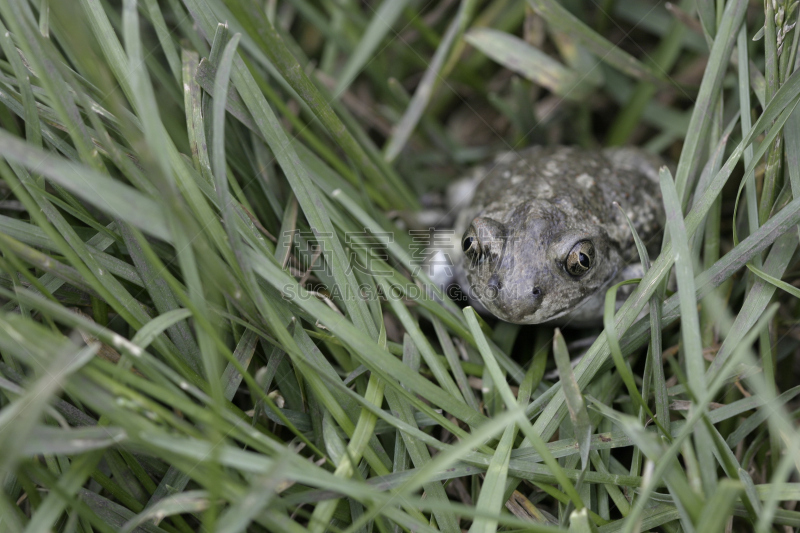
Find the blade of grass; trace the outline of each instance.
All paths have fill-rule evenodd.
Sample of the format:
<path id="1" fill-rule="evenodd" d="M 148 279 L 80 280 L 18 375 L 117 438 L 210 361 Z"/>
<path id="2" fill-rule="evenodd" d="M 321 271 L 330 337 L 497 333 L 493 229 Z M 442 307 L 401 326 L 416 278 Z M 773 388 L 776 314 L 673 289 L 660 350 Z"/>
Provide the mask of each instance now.
<path id="1" fill-rule="evenodd" d="M 31 363 L 31 357 L 40 358 L 38 362 L 42 367 L 43 374 L 19 399 L 0 411 L 0 440 L 3 444 L 4 453 L 0 463 L 4 471 L 10 471 L 25 454 L 24 448 L 51 396 L 58 393 L 68 376 L 90 361 L 99 348 L 98 344 L 80 349 L 62 346 L 52 359 L 49 354 L 40 353 L 32 356 L 31 351 L 37 349 L 21 342 L 24 334 L 19 328 L 19 320 L 12 316 L 0 317 L 0 341 L 8 352 L 23 361 Z"/>
<path id="2" fill-rule="evenodd" d="M 441 321 L 437 317 L 433 317 L 432 322 L 436 333 L 450 369 L 454 376 L 459 389 L 463 397 L 467 404 L 477 411 L 480 411 L 480 407 L 466 375 L 460 363 L 460 359 L 450 336 Z"/>
<path id="3" fill-rule="evenodd" d="M 399 156 L 428 105 L 432 97 L 439 78 L 440 72 L 453 46 L 460 38 L 470 21 L 477 4 L 477 0 L 462 0 L 457 14 L 450 24 L 424 74 L 402 118 L 395 126 L 392 134 L 384 147 L 384 159 L 388 162 L 392 162 Z"/>
<path id="4" fill-rule="evenodd" d="M 325 249 L 332 251 L 326 259 L 331 260 L 333 273 L 340 291 L 350 291 L 350 294 L 358 294 L 355 289 L 358 285 L 352 272 L 346 269 L 347 257 L 327 213 L 318 197 L 319 193 L 314 185 L 310 183 L 302 163 L 290 145 L 285 133 L 263 97 L 256 87 L 253 78 L 247 71 L 239 58 L 235 56 L 233 67 L 233 81 L 264 136 L 268 141 L 295 193 L 301 206 L 317 236 L 324 243 Z M 377 330 L 362 299 L 348 299 L 344 300 L 350 317 L 358 328 L 369 333 L 372 338 L 377 338 Z"/>
<path id="5" fill-rule="evenodd" d="M 636 78 L 646 79 L 658 83 L 662 82 L 662 76 L 651 68 L 643 64 L 619 47 L 614 45 L 590 28 L 556 1 L 552 0 L 528 0 L 529 5 L 554 28 L 571 35 L 588 50 L 610 65 Z"/>
<path id="6" fill-rule="evenodd" d="M 706 368 L 702 348 L 699 315 L 697 310 L 695 282 L 692 263 L 693 257 L 690 251 L 679 198 L 671 173 L 666 167 L 662 167 L 659 173 L 661 188 L 667 216 L 667 225 L 675 253 L 675 265 L 680 301 L 681 330 L 682 348 L 686 363 L 686 369 L 693 398 L 704 397 L 706 390 L 705 372 Z M 706 495 L 714 494 L 717 481 L 710 436 L 702 426 L 698 426 L 694 440 L 701 468 L 702 480 Z"/>
<path id="7" fill-rule="evenodd" d="M 12 68 L 17 80 L 19 80 L 19 89 L 24 111 L 25 131 L 25 135 L 26 139 L 32 146 L 41 147 L 42 143 L 42 133 L 40 120 L 30 81 L 30 77 L 22 62 L 21 58 L 4 25 L 0 21 L 0 42 L 7 61 L 11 64 Z"/>
<path id="8" fill-rule="evenodd" d="M 339 145 L 365 175 L 366 179 L 391 198 L 397 198 L 397 207 L 417 206 L 417 201 L 403 184 L 389 175 L 383 175 L 353 136 L 333 111 L 321 92 L 306 75 L 304 70 L 289 50 L 281 37 L 261 10 L 228 0 L 223 1 L 231 11 L 290 85 L 300 94 L 309 107 Z M 184 0 L 188 3 L 198 5 L 201 0 Z M 240 92 L 242 87 L 235 83 Z M 274 151 L 280 157 L 280 151 Z"/>
<path id="9" fill-rule="evenodd" d="M 616 296 L 618 288 L 624 285 L 637 283 L 640 280 L 627 280 L 610 287 L 606 293 L 603 319 L 605 331 L 605 337 L 617 370 L 625 384 L 634 406 L 635 411 L 639 412 L 643 409 L 647 411 L 652 416 L 637 387 L 629 363 L 625 360 L 620 347 L 619 340 L 614 322 L 614 313 L 616 305 Z"/>
<path id="10" fill-rule="evenodd" d="M 298 286 L 296 282 L 272 263 L 251 255 L 254 270 L 269 283 L 282 290 L 289 291 L 296 295 L 295 301 L 303 308 L 316 317 L 344 342 L 352 348 L 351 353 L 373 372 L 378 373 L 388 382 L 393 383 L 398 380 L 416 392 L 455 416 L 472 425 L 484 421 L 483 417 L 465 405 L 462 400 L 457 400 L 429 381 L 415 373 L 411 373 L 408 369 L 387 352 L 382 351 L 376 344 L 364 338 L 357 329 L 347 321 L 343 321 L 339 315 Z"/>
<path id="11" fill-rule="evenodd" d="M 475 519 L 470 528 L 470 533 L 492 532 L 497 531 L 498 521 L 490 515 L 494 513 L 499 513 L 504 504 L 504 497 L 505 485 L 508 473 L 510 454 L 516 432 L 516 426 L 513 422 L 505 429 L 487 470 L 478 500 L 475 507 L 477 513 L 482 513 L 486 516 Z"/>
<path id="12" fill-rule="evenodd" d="M 471 331 L 475 337 L 485 365 L 489 370 L 508 410 L 516 409 L 516 402 L 490 349 L 477 320 L 477 315 L 473 309 L 469 307 L 463 311 Z M 545 463 L 567 493 L 577 510 L 583 508 L 584 504 L 574 486 L 566 477 L 562 468 L 554 459 L 545 445 L 544 441 L 535 431 L 531 431 L 527 418 L 518 416 L 521 429 L 530 443 L 543 459 Z"/>
<path id="13" fill-rule="evenodd" d="M 720 369 L 732 352 L 736 350 L 746 330 L 760 318 L 771 300 L 776 288 L 774 284 L 758 279 L 751 289 L 737 317 L 731 333 L 726 337 L 715 358 L 707 370 L 707 376 L 714 376 Z M 763 266 L 763 272 L 770 276 L 773 274 L 780 275 L 785 271 L 792 256 L 797 246 L 797 236 L 793 234 L 785 234 L 774 243 Z"/>
<path id="14" fill-rule="evenodd" d="M 597 533 L 597 528 L 590 518 L 588 509 L 586 508 L 579 510 L 575 510 L 570 514 L 569 523 L 569 531 L 572 533 Z"/>
<path id="15" fill-rule="evenodd" d="M 60 89 L 66 86 L 75 86 L 63 78 L 64 71 L 54 62 L 55 53 L 50 42 L 44 39 L 30 23 L 35 19 L 28 3 L 20 3 L 3 0 L 0 4 L 0 12 L 14 35 L 18 37 L 18 44 L 25 55 L 27 61 L 46 91 L 51 100 L 51 104 L 63 124 L 67 125 L 67 130 L 83 162 L 96 170 L 102 169 L 102 163 L 93 147 L 84 123 L 82 121 L 72 93 Z"/>
<path id="16" fill-rule="evenodd" d="M 398 430 L 405 448 L 415 468 L 422 469 L 427 468 L 431 461 L 431 454 L 423 443 L 408 433 Z M 399 419 L 410 425 L 417 427 L 410 404 L 402 399 L 394 390 L 386 389 L 386 398 L 391 410 L 397 413 Z M 441 482 L 437 480 L 431 480 L 423 486 L 427 497 L 442 502 L 447 502 L 448 500 L 445 490 Z M 439 528 L 445 531 L 459 531 L 458 522 L 454 514 L 450 512 L 437 512 L 435 516 Z M 407 336 L 407 345 L 413 350 L 413 345 Z M 408 357 L 404 356 L 404 363 L 409 364 Z M 418 370 L 418 363 L 416 368 L 410 364 L 411 370 Z"/>
<path id="17" fill-rule="evenodd" d="M 176 81 L 181 81 L 182 77 L 181 72 L 182 71 L 181 64 L 176 48 L 172 40 L 163 15 L 158 5 L 157 0 L 144 0 L 148 14 L 155 30 L 162 50 L 165 55 L 172 74 Z"/>
<path id="18" fill-rule="evenodd" d="M 800 298 L 800 290 L 793 286 L 768 274 L 767 273 L 748 264 L 746 265 L 748 269 L 760 278 L 775 287 L 780 289 L 797 298 Z"/>
<path id="19" fill-rule="evenodd" d="M 374 414 L 366 410 L 362 410 L 362 414 L 357 423 L 355 431 L 346 449 L 346 453 L 333 474 L 339 478 L 348 478 L 352 476 L 359 462 L 364 449 L 368 446 L 370 436 L 372 436 L 377 419 Z M 309 524 L 311 532 L 321 533 L 327 529 L 338 502 L 337 500 L 329 500 L 316 506 L 311 516 Z M 384 383 L 374 375 L 370 377 L 367 390 L 365 394 L 365 399 L 377 406 L 382 404 L 384 396 Z M 379 473 L 387 474 L 388 470 Z"/>
<path id="20" fill-rule="evenodd" d="M 172 172 L 172 165 L 168 148 L 167 134 L 161 121 L 153 89 L 147 72 L 144 68 L 143 52 L 139 26 L 138 12 L 135 0 L 125 0 L 123 4 L 123 37 L 128 60 L 131 87 L 134 91 L 134 101 L 140 113 L 144 135 L 150 149 L 147 154 L 160 175 L 168 180 Z M 172 212 L 168 224 L 174 229 L 179 261 L 188 286 L 190 297 L 195 305 L 196 317 L 207 315 L 206 305 L 207 293 L 201 282 L 196 258 L 190 245 L 192 240 L 186 234 L 186 225 L 179 225 L 177 213 Z M 221 405 L 224 401 L 222 385 L 217 378 L 220 373 L 220 354 L 214 348 L 213 327 L 195 328 L 203 367 L 211 390 L 212 397 Z M 217 497 L 212 488 L 212 502 Z M 212 510 L 205 516 L 213 516 Z M 175 192 L 170 195 L 174 198 Z"/>
<path id="21" fill-rule="evenodd" d="M 123 223 L 120 228 L 125 244 L 142 281 L 158 312 L 162 315 L 173 312 L 177 312 L 181 310 L 178 300 L 166 281 L 161 277 L 158 269 L 149 262 L 142 248 L 130 228 Z M 180 353 L 189 366 L 197 373 L 200 369 L 201 361 L 199 348 L 192 334 L 191 328 L 187 322 L 179 322 L 170 326 L 168 330 L 171 338 L 178 348 Z"/>
<path id="22" fill-rule="evenodd" d="M 732 509 L 743 488 L 740 482 L 725 479 L 727 480 L 721 480 L 714 494 L 709 500 L 703 516 L 697 525 L 697 530 L 711 533 L 724 531 L 726 526 Z"/>
<path id="23" fill-rule="evenodd" d="M 714 41 L 687 132 L 684 145 L 687 149 L 682 150 L 675 177 L 675 183 L 681 207 L 686 206 L 691 188 L 690 175 L 697 166 L 702 143 L 700 141 L 706 134 L 713 114 L 713 110 L 719 97 L 721 85 L 734 44 L 745 13 L 747 2 L 737 0 L 726 4 Z"/>
<path id="24" fill-rule="evenodd" d="M 143 326 L 134 336 L 131 340 L 132 343 L 138 346 L 142 349 L 146 349 L 153 341 L 156 337 L 176 323 L 190 317 L 192 313 L 186 309 L 175 309 L 161 314 Z"/>
<path id="25" fill-rule="evenodd" d="M 642 399 L 644 404 L 648 403 L 649 393 L 649 384 L 647 380 L 648 375 L 652 378 L 655 395 L 656 418 L 659 422 L 658 426 L 664 429 L 666 435 L 670 435 L 670 424 L 669 405 L 662 355 L 662 341 L 661 322 L 663 297 L 659 291 L 651 298 L 649 307 L 650 323 L 650 343 L 648 348 L 646 370 L 643 379 Z M 646 274 L 652 265 L 646 248 L 634 226 L 623 209 L 617 203 L 617 206 L 624 217 L 633 237 L 642 266 L 643 273 Z M 639 416 L 645 416 L 643 410 Z"/>
<path id="26" fill-rule="evenodd" d="M 337 75 L 337 84 L 333 92 L 334 96 L 338 97 L 347 90 L 360 71 L 372 60 L 376 51 L 404 10 L 410 4 L 412 0 L 385 0 L 376 8 L 367 28 L 345 64 Z"/>
<path id="27" fill-rule="evenodd" d="M 408 332 L 439 385 L 445 392 L 458 401 L 464 401 L 460 390 L 444 367 L 436 356 L 430 344 L 417 323 L 413 319 L 404 302 L 400 299 L 389 297 L 388 301 L 392 309 L 403 325 L 404 329 Z M 384 294 L 392 293 L 392 287 L 382 279 L 376 279 Z"/>
<path id="28" fill-rule="evenodd" d="M 35 171 L 60 184 L 78 196 L 92 203 L 111 216 L 121 218 L 153 236 L 167 241 L 171 240 L 161 209 L 157 204 L 137 191 L 87 167 L 65 160 L 49 152 L 37 148 L 0 129 L 0 153 L 8 160 L 19 164 Z"/>
<path id="29" fill-rule="evenodd" d="M 761 504 L 751 477 L 745 470 L 740 467 L 736 457 L 725 441 L 722 436 L 706 417 L 704 417 L 704 423 L 715 444 L 715 455 L 719 463 L 724 469 L 730 480 L 740 482 L 744 490 L 741 500 L 747 511 L 751 524 L 755 525 L 758 521 L 758 517 L 761 511 Z"/>
<path id="30" fill-rule="evenodd" d="M 220 517 L 220 526 L 219 533 L 241 533 L 245 531 L 256 516 L 269 506 L 284 482 L 282 475 L 285 467 L 280 461 L 276 461 L 274 468 L 262 476 L 259 476 L 251 486 L 249 492 L 236 503 L 224 511 Z"/>
<path id="31" fill-rule="evenodd" d="M 254 355 L 258 339 L 255 333 L 250 330 L 246 330 L 240 339 L 233 354 L 243 369 L 247 369 Z M 224 396 L 228 401 L 232 400 L 243 379 L 243 375 L 231 364 L 226 366 L 220 380 L 224 383 Z"/>
<path id="32" fill-rule="evenodd" d="M 565 66 L 545 53 L 513 35 L 486 28 L 476 28 L 465 34 L 465 40 L 471 45 L 502 65 L 521 74 L 533 82 L 546 88 L 556 94 L 572 100 L 581 100 L 594 87 L 591 83 L 577 72 Z"/>
<path id="33" fill-rule="evenodd" d="M 701 418 L 706 407 L 722 384 L 722 380 L 718 377 L 708 382 L 706 395 L 696 401 L 696 409 L 690 413 L 688 420 L 679 433 L 674 439 L 670 446 L 657 461 L 653 474 L 653 479 L 659 479 L 666 473 L 668 468 L 667 463 L 672 459 L 679 448 L 692 432 L 694 426 Z M 746 338 L 750 343 L 743 343 L 732 358 L 726 364 L 729 366 L 745 357 L 749 347 L 777 310 L 774 306 L 770 311 L 763 316 L 755 328 L 748 332 Z M 644 508 L 645 503 L 654 488 L 651 484 L 643 488 L 640 496 L 626 520 L 626 533 L 633 531 L 637 518 Z"/>
<path id="34" fill-rule="evenodd" d="M 589 464 L 590 442 L 593 430 L 582 394 L 573 374 L 565 341 L 559 329 L 556 328 L 553 340 L 553 351 L 565 393 L 565 397 L 581 459 L 581 469 L 586 470 Z"/>
<path id="35" fill-rule="evenodd" d="M 645 108 L 652 100 L 656 90 L 656 86 L 652 82 L 640 81 L 636 88 L 612 124 L 608 134 L 606 144 L 610 146 L 625 145 L 634 129 L 639 123 Z M 686 29 L 679 21 L 673 19 L 670 23 L 667 36 L 661 39 L 657 48 L 650 56 L 648 63 L 657 71 L 668 73 L 681 55 Z M 690 1 L 683 1 L 680 5 L 685 8 L 690 5 Z"/>
<path id="36" fill-rule="evenodd" d="M 141 513 L 129 518 L 124 524 L 120 524 L 120 533 L 129 533 L 141 527 L 146 528 L 149 524 L 145 523 L 151 520 L 157 523 L 170 515 L 198 513 L 207 509 L 209 505 L 208 492 L 200 490 L 191 491 L 181 492 L 165 498 Z"/>

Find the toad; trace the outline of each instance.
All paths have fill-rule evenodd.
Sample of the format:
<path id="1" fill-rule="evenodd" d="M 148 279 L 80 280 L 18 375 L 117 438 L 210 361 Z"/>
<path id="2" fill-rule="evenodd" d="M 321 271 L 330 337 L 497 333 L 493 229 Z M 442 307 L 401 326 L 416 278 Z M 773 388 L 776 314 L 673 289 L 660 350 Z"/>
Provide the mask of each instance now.
<path id="1" fill-rule="evenodd" d="M 460 238 L 456 275 L 466 294 L 502 320 L 523 324 L 551 322 L 581 326 L 599 322 L 602 318 L 606 290 L 615 283 L 643 275 L 633 237 L 623 214 L 615 203 L 622 207 L 644 243 L 659 245 L 664 216 L 658 177 L 660 159 L 636 148 L 615 148 L 588 150 L 575 147 L 537 147 L 501 154 L 490 164 L 476 169 L 466 181 L 475 186 L 465 195 L 462 182 L 459 201 L 462 207 L 455 222 L 455 235 Z"/>

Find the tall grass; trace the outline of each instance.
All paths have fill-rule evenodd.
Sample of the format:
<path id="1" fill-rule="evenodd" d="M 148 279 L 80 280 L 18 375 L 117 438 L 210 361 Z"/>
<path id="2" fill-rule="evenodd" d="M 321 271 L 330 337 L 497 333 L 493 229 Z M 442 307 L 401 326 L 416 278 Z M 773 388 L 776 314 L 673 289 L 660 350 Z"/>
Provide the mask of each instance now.
<path id="1" fill-rule="evenodd" d="M 800 435 L 796 428 L 796 256 L 800 215 L 800 86 L 796 3 L 767 0 L 763 6 L 742 0 L 663 3 L 634 1 L 478 0 L 446 1 L 258 0 L 0 0 L 0 299 L 0 532 L 374 531 L 780 531 L 800 528 Z M 500 323 L 442 297 L 418 262 L 424 254 L 415 223 L 452 178 L 496 152 L 533 144 L 640 145 L 674 163 L 660 172 L 668 225 L 660 254 L 651 258 L 636 236 L 645 274 L 620 310 L 611 291 L 602 330 L 558 329 Z"/>

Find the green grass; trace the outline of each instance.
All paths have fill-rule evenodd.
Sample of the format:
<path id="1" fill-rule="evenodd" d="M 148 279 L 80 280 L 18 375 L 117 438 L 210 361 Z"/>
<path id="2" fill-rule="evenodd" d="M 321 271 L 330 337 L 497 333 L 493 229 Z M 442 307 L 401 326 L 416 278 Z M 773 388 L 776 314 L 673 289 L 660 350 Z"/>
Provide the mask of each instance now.
<path id="1" fill-rule="evenodd" d="M 671 6 L 649 1 L 464 0 L 457 2 L 322 0 L 0 0 L 0 532 L 380 531 L 769 532 L 800 529 L 800 434 L 797 430 L 798 225 L 800 218 L 800 82 L 795 4 L 686 1 Z M 418 265 L 413 215 L 443 192 L 448 182 L 493 153 L 534 144 L 639 145 L 672 163 L 660 174 L 669 230 L 657 257 L 635 236 L 646 274 L 619 310 L 610 291 L 602 331 L 509 325 L 418 293 L 437 290 Z M 378 247 L 363 245 L 364 231 L 393 234 Z M 573 370 L 569 359 L 586 351 Z"/>

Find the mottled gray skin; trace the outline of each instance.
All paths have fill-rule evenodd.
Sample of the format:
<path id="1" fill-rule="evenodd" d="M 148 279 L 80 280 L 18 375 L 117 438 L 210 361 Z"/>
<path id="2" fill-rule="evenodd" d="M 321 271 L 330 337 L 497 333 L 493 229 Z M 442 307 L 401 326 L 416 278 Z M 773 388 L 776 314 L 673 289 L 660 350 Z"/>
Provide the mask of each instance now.
<path id="1" fill-rule="evenodd" d="M 635 148 L 623 148 L 594 151 L 571 147 L 533 147 L 523 151 L 501 154 L 492 164 L 476 169 L 472 179 L 479 181 L 469 206 L 461 211 L 455 224 L 456 236 L 474 237 L 471 258 L 459 252 L 458 277 L 471 298 L 477 298 L 489 312 L 506 321 L 524 324 L 534 324 L 553 320 L 565 324 L 584 325 L 601 321 L 605 292 L 612 284 L 641 275 L 641 268 L 633 238 L 623 215 L 613 203 L 618 203 L 629 217 L 643 241 L 658 244 L 664 216 L 658 179 L 660 160 Z M 568 273 L 567 256 L 588 241 L 594 249 L 594 260 L 581 276 Z M 576 255 L 572 254 L 570 263 L 574 271 Z M 580 256 L 585 265 L 587 256 Z"/>

